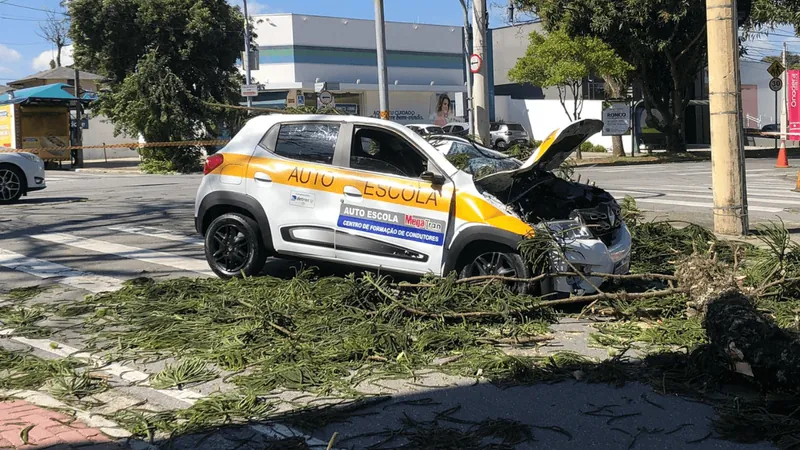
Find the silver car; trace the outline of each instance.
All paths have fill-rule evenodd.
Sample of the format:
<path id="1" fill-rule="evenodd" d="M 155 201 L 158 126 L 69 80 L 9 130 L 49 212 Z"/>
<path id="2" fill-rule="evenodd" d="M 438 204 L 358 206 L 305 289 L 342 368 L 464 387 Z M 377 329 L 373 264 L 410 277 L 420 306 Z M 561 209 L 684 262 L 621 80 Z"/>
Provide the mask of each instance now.
<path id="1" fill-rule="evenodd" d="M 527 143 L 532 137 L 527 133 L 522 125 L 517 123 L 491 123 L 490 128 L 490 132 L 491 144 L 496 148 L 500 150 L 504 150 L 513 145 Z"/>

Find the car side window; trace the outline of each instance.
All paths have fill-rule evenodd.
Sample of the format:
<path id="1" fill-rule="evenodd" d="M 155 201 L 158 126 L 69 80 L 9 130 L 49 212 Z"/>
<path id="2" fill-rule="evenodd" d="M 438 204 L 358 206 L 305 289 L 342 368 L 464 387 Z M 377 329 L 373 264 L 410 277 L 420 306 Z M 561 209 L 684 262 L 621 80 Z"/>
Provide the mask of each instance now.
<path id="1" fill-rule="evenodd" d="M 498 131 L 500 127 L 500 125 L 499 124 L 491 124 L 490 127 L 490 131 Z"/>
<path id="2" fill-rule="evenodd" d="M 409 142 L 404 138 L 394 133 L 374 128 L 356 127 L 352 141 L 350 164 L 351 168 L 397 176 L 417 178 L 428 168 L 428 160 Z"/>
<path id="3" fill-rule="evenodd" d="M 332 164 L 340 128 L 340 124 L 306 123 L 300 124 L 285 124 L 281 125 L 274 152 L 278 155 L 291 159 L 331 165 Z"/>

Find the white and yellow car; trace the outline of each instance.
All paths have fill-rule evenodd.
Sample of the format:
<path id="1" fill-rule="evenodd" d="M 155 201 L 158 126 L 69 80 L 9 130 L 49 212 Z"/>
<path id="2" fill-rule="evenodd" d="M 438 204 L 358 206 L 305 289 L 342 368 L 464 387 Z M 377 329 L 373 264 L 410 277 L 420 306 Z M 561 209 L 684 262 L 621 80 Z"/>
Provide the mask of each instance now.
<path id="1" fill-rule="evenodd" d="M 211 269 L 221 277 L 259 274 L 268 256 L 323 260 L 402 273 L 443 275 L 455 270 L 462 277 L 492 274 L 521 278 L 530 277 L 530 269 L 516 250 L 520 239 L 546 227 L 557 232 L 565 251 L 552 257 L 557 271 L 569 268 L 562 256 L 569 259 L 571 266 L 586 273 L 627 273 L 631 240 L 614 198 L 601 189 L 560 179 L 548 171 L 561 164 L 578 145 L 602 129 L 602 121 L 580 120 L 549 136 L 527 162 L 518 161 L 452 136 L 450 141 L 429 142 L 404 126 L 392 122 L 355 116 L 272 115 L 252 118 L 224 149 L 207 158 L 204 178 L 197 193 L 195 209 L 196 230 L 204 236 L 206 256 Z M 601 279 L 562 276 L 543 289 L 569 293 L 592 292 Z M 461 171 L 448 160 L 448 153 L 467 152 L 470 164 Z M 468 144 L 472 151 L 456 148 Z M 481 168 L 474 175 L 468 168 Z"/>

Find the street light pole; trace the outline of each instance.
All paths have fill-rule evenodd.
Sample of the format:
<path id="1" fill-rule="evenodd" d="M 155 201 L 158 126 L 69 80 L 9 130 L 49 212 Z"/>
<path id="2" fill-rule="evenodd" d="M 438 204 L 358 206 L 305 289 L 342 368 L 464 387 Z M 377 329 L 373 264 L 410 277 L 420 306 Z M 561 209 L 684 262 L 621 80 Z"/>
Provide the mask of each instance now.
<path id="1" fill-rule="evenodd" d="M 473 97 L 473 108 L 476 132 L 482 142 L 487 145 L 491 145 L 489 131 L 489 117 L 488 78 L 487 61 L 490 56 L 486 54 L 487 52 L 487 45 L 488 21 L 486 0 L 473 0 L 473 7 L 474 53 L 478 55 L 483 62 L 479 70 L 474 74 L 472 91 Z"/>
<path id="2" fill-rule="evenodd" d="M 245 69 L 245 76 L 247 85 L 251 84 L 250 55 L 250 42 L 249 21 L 247 9 L 247 0 L 243 0 L 244 26 L 244 53 L 243 62 Z M 246 99 L 248 108 L 252 108 L 252 97 L 247 95 Z"/>
<path id="3" fill-rule="evenodd" d="M 469 19 L 468 0 L 460 0 L 464 16 L 464 53 L 466 72 L 465 78 L 466 84 L 465 103 L 464 107 L 468 122 L 469 135 L 474 137 L 475 133 L 474 119 L 472 112 L 472 106 L 473 102 L 472 95 L 472 75 L 470 61 L 472 42 L 472 30 Z"/>
<path id="4" fill-rule="evenodd" d="M 386 62 L 386 45 L 383 0 L 374 0 L 375 17 L 376 43 L 379 90 L 380 112 L 380 118 L 386 120 L 390 120 L 388 87 L 387 82 L 388 76 Z"/>

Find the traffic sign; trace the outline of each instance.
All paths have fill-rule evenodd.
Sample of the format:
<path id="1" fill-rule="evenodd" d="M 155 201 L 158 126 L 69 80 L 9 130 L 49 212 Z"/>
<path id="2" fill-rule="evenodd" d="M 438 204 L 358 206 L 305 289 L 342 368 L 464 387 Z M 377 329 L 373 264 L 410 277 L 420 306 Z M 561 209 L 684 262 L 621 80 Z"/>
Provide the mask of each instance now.
<path id="1" fill-rule="evenodd" d="M 772 78 L 769 83 L 769 86 L 772 91 L 777 92 L 781 90 L 783 86 L 783 81 L 779 78 Z"/>
<path id="2" fill-rule="evenodd" d="M 482 65 L 482 61 L 481 57 L 477 54 L 472 54 L 470 57 L 470 69 L 472 73 L 478 73 L 481 69 Z"/>
<path id="3" fill-rule="evenodd" d="M 332 92 L 326 90 L 321 92 L 318 95 L 319 101 L 324 105 L 329 105 L 333 102 L 334 98 Z"/>
<path id="4" fill-rule="evenodd" d="M 256 84 L 252 84 L 248 85 L 246 84 L 242 84 L 241 87 L 241 95 L 245 97 L 253 97 L 258 96 L 258 85 Z"/>
<path id="5" fill-rule="evenodd" d="M 774 78 L 779 78 L 784 72 L 786 70 L 782 63 L 778 61 L 773 61 L 773 63 L 769 66 L 767 70 L 770 75 Z"/>

